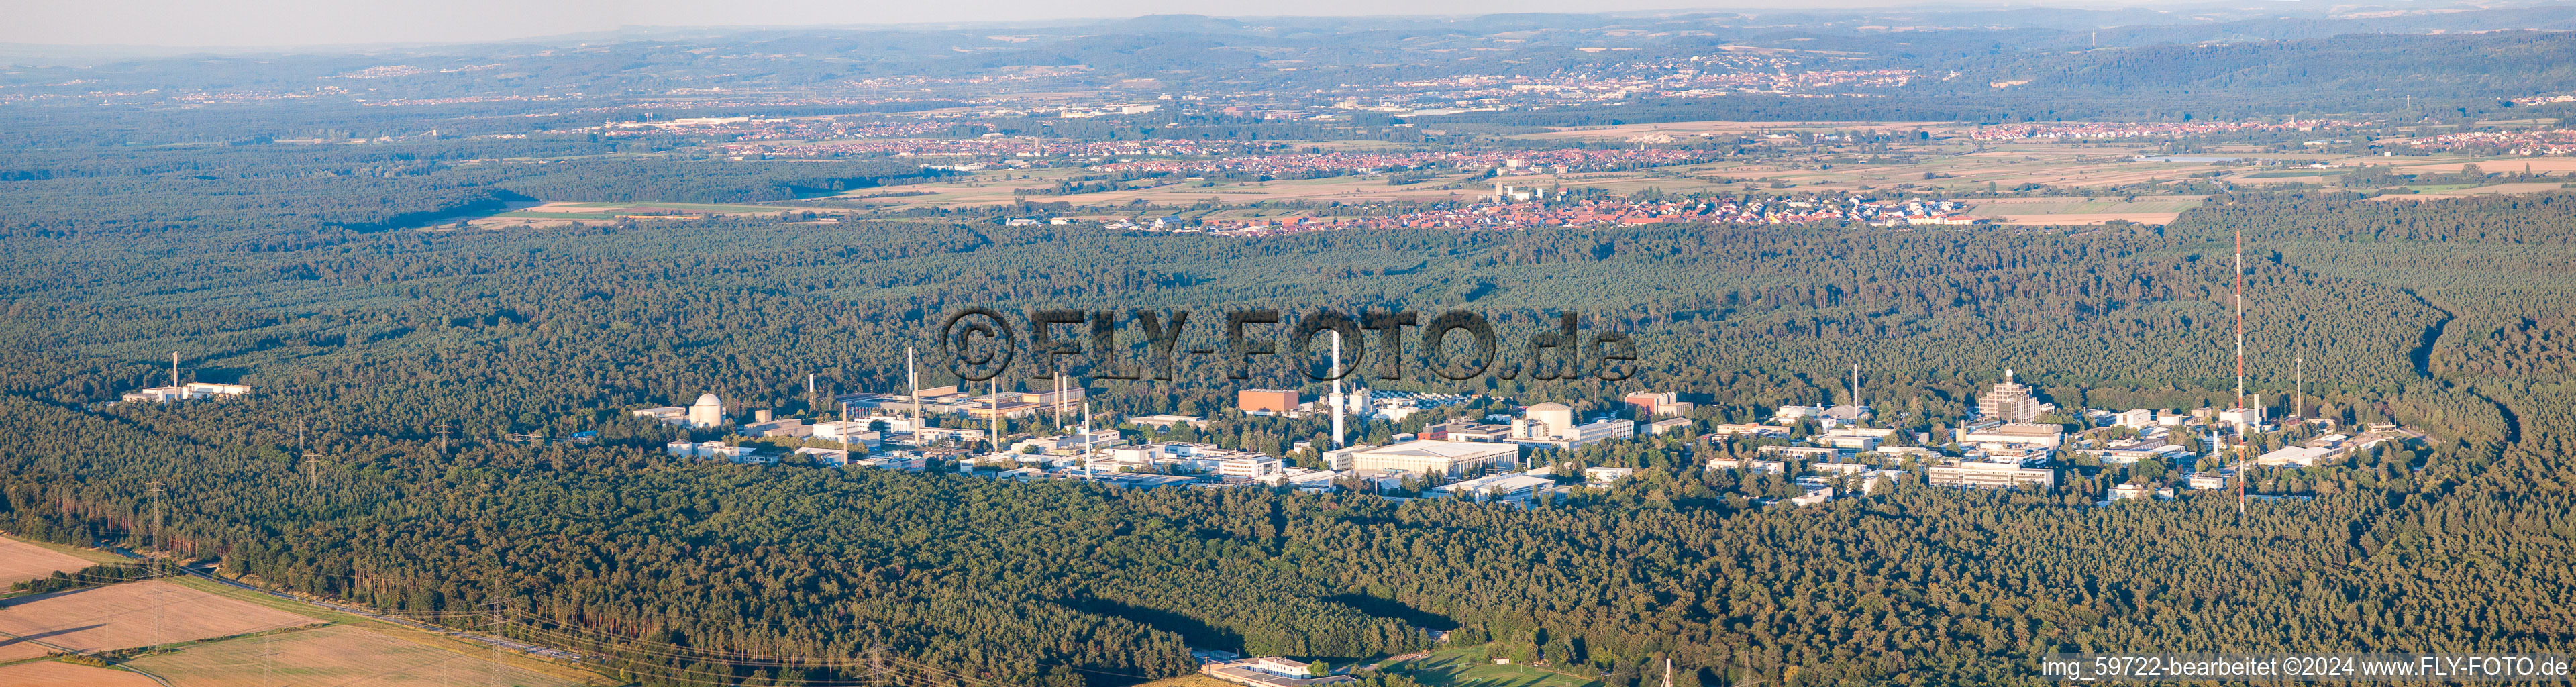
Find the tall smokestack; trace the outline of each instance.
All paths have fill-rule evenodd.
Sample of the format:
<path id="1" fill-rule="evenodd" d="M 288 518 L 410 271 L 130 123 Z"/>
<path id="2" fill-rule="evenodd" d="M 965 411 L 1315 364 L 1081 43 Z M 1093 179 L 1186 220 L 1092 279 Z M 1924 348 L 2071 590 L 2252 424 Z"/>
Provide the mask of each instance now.
<path id="1" fill-rule="evenodd" d="M 1332 366 L 1333 384 L 1331 396 L 1329 400 L 1333 421 L 1333 433 L 1335 449 L 1346 447 L 1343 412 L 1345 400 L 1341 380 L 1341 337 L 1337 329 L 1331 332 L 1333 336 L 1333 362 Z"/>

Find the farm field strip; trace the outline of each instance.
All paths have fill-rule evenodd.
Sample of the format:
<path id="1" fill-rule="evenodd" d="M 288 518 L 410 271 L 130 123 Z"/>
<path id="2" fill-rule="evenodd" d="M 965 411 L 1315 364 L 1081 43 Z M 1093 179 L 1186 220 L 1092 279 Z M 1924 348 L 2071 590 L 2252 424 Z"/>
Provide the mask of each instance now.
<path id="1" fill-rule="evenodd" d="M 21 639 L 0 646 L 0 661 L 9 658 L 10 650 L 39 643 L 81 652 L 129 648 L 227 636 L 319 623 L 319 619 L 253 604 L 159 579 L 66 591 L 0 602 L 0 631 Z"/>
<path id="2" fill-rule="evenodd" d="M 13 538 L 0 537 L 0 589 L 9 584 L 47 577 L 53 573 L 77 571 L 100 563 L 111 562 L 113 557 L 99 556 L 85 557 L 44 545 Z"/>
<path id="3" fill-rule="evenodd" d="M 189 647 L 179 652 L 145 657 L 130 662 L 137 667 L 165 677 L 180 687 L 262 687 L 275 684 L 364 685 L 371 687 L 418 687 L 481 682 L 497 676 L 506 684 L 530 687 L 560 687 L 583 683 L 506 664 L 496 664 L 486 657 L 400 639 L 365 629 L 345 625 L 240 638 Z"/>

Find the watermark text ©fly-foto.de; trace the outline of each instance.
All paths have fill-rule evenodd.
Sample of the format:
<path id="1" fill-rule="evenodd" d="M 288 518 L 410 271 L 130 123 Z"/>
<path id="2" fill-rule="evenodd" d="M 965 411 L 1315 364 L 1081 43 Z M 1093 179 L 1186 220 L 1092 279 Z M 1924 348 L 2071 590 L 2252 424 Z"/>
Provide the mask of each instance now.
<path id="1" fill-rule="evenodd" d="M 976 306 L 953 312 L 942 321 L 939 343 L 952 373 L 964 380 L 981 381 L 1000 376 L 1016 365 L 1029 367 L 1031 379 L 1048 379 L 1071 364 L 1080 364 L 1095 379 L 1173 381 L 1179 355 L 1219 356 L 1229 379 L 1249 379 L 1259 360 L 1298 359 L 1306 377 L 1320 382 L 1362 375 L 1382 380 L 1400 380 L 1428 373 L 1453 382 L 1493 374 L 1502 379 L 1621 381 L 1633 375 L 1637 349 L 1633 338 L 1624 332 L 1582 330 L 1576 313 L 1558 313 L 1555 326 L 1523 336 L 1516 360 L 1505 361 L 1505 343 L 1490 320 L 1479 313 L 1452 310 L 1433 317 L 1410 311 L 1363 311 L 1356 317 L 1325 309 L 1285 319 L 1275 308 L 1226 311 L 1220 325 L 1223 345 L 1183 349 L 1184 334 L 1193 324 L 1191 311 L 1135 310 L 1125 316 L 1111 310 L 1032 310 L 1019 325 L 1001 311 Z M 1338 367 L 1318 353 L 1338 339 L 1342 353 Z M 1143 361 L 1125 360 L 1128 342 L 1145 343 Z M 1407 366 L 1418 355 L 1421 365 Z"/>

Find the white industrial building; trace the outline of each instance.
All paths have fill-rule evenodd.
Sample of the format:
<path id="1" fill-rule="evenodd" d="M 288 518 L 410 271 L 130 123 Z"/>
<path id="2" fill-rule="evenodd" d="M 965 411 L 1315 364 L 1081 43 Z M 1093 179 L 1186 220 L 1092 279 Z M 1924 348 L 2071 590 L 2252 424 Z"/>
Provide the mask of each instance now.
<path id="1" fill-rule="evenodd" d="M 1349 453 L 1351 469 L 1365 471 L 1388 470 L 1456 476 L 1496 469 L 1508 469 L 1518 465 L 1520 446 L 1509 443 L 1457 442 L 1447 441 L 1413 441 L 1357 450 Z"/>

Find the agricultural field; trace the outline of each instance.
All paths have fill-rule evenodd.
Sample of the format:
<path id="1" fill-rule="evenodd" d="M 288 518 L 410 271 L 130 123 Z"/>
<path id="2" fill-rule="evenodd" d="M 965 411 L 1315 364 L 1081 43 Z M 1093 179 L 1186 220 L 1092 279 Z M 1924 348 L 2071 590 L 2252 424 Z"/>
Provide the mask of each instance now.
<path id="1" fill-rule="evenodd" d="M 488 652 L 443 648 L 344 624 L 326 627 L 239 638 L 189 647 L 175 653 L 146 656 L 128 664 L 169 680 L 175 687 L 266 687 L 272 685 L 327 685 L 357 687 L 431 687 L 455 684 L 503 684 L 530 687 L 570 687 L 583 682 L 491 660 Z"/>
<path id="2" fill-rule="evenodd" d="M 1386 670 L 1401 672 L 1429 687 L 1600 687 L 1600 681 L 1560 673 L 1541 667 L 1513 664 L 1496 664 L 1485 658 L 1483 646 L 1450 649 L 1434 652 L 1428 656 L 1395 664 Z"/>
<path id="3" fill-rule="evenodd" d="M 25 597 L 0 602 L 0 632 L 15 638 L 0 645 L 0 661 L 39 656 L 49 652 L 86 652 L 159 645 L 316 624 L 318 619 L 225 597 L 217 593 L 162 580 L 149 580 Z"/>
<path id="4" fill-rule="evenodd" d="M 92 552 L 75 552 L 69 549 L 0 536 L 0 589 L 5 589 L 6 585 L 46 577 L 55 572 L 71 572 L 101 563 L 114 562 L 119 558 L 112 555 Z"/>
<path id="5" fill-rule="evenodd" d="M 771 214 L 821 208 L 698 203 L 652 202 L 546 202 L 542 203 L 518 203 L 503 212 L 464 221 L 465 226 L 479 228 L 520 227 L 540 228 L 586 224 L 606 224 L 624 220 L 640 220 L 690 218 L 711 215 L 717 216 Z"/>
<path id="6" fill-rule="evenodd" d="M 134 672 L 54 661 L 35 661 L 0 666 L 0 684 L 12 687 L 159 687 L 159 683 L 146 676 Z"/>

